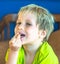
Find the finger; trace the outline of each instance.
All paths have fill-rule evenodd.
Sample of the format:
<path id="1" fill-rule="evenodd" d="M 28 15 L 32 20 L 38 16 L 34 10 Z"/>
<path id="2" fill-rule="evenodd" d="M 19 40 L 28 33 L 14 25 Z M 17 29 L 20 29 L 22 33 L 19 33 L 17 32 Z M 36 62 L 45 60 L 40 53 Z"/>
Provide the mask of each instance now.
<path id="1" fill-rule="evenodd" d="M 15 42 L 19 34 L 17 32 L 16 36 L 15 34 L 11 40 L 13 42 Z"/>
<path id="2" fill-rule="evenodd" d="M 19 34 L 18 32 L 14 37 L 17 38 Z"/>

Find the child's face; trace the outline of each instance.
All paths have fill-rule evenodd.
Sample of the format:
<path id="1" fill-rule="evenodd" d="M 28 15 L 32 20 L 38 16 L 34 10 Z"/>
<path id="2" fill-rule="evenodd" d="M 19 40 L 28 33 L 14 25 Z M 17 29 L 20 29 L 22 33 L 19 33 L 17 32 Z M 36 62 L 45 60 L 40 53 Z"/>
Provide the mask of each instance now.
<path id="1" fill-rule="evenodd" d="M 31 13 L 26 13 L 22 12 L 24 13 L 21 12 L 18 17 L 16 24 L 15 30 L 15 34 L 19 33 L 21 38 L 20 38 L 22 42 L 29 43 L 35 42 L 39 37 L 39 33 L 38 35 L 39 30 L 37 25 L 36 24 L 36 16 L 35 16 Z"/>

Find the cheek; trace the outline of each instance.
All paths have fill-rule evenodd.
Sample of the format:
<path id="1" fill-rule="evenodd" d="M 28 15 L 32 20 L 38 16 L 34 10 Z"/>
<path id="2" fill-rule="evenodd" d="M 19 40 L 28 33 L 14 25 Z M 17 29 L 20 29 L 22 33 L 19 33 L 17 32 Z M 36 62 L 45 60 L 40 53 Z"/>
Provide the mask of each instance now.
<path id="1" fill-rule="evenodd" d="M 34 38 L 38 37 L 38 30 L 34 28 L 32 30 L 32 27 L 29 31 L 28 29 L 28 34 L 30 38 Z"/>

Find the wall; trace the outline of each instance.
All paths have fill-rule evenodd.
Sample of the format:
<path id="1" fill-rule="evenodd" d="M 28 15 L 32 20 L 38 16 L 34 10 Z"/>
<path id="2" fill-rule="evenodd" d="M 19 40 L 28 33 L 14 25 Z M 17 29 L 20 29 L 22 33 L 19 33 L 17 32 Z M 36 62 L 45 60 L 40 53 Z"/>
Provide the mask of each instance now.
<path id="1" fill-rule="evenodd" d="M 2 1 L 4 0 L 0 1 L 0 18 L 1 20 L 3 16 L 10 13 L 17 13 L 19 11 L 20 7 L 31 3 L 37 4 L 42 6 L 46 8 L 52 13 L 56 13 L 56 14 L 60 13 L 60 1 L 56 0 L 58 1 L 48 1 L 44 0 L 46 1 L 40 0 L 42 1 L 37 0 L 33 0 L 27 1 L 29 0 L 24 1 L 26 0 L 18 1 L 12 1 L 14 0 L 10 1 Z"/>
<path id="2" fill-rule="evenodd" d="M 59 0 L 48 0 L 48 1 L 47 0 L 20 0 L 20 1 L 16 0 L 14 1 L 14 0 L 9 0 L 9 1 L 8 0 L 0 0 L 0 20 L 2 20 L 3 17 L 8 14 L 10 14 L 10 13 L 18 13 L 19 9 L 23 6 L 27 5 L 27 4 L 33 4 L 34 3 L 34 4 L 38 4 L 38 5 L 42 6 L 48 9 L 52 14 L 60 14 L 60 1 Z M 14 29 L 15 24 L 12 24 L 10 25 L 10 29 L 12 29 L 13 30 Z M 10 32 L 11 33 L 11 38 L 13 36 L 14 33 L 13 31 Z M 57 29 L 57 24 L 55 25 L 55 27 Z M 14 25 L 12 26 L 12 25 Z M 6 33 L 6 31 L 5 32 Z M 1 27 L 0 28 L 1 28 Z M 13 28 L 12 27 L 13 27 Z"/>

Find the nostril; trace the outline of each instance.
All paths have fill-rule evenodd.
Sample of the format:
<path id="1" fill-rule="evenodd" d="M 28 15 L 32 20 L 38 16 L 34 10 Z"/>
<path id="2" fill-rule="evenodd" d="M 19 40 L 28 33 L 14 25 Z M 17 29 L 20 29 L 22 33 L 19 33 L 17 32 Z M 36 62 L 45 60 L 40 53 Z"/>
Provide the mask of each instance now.
<path id="1" fill-rule="evenodd" d="M 19 27 L 19 30 L 22 31 L 24 30 L 24 27 Z"/>

